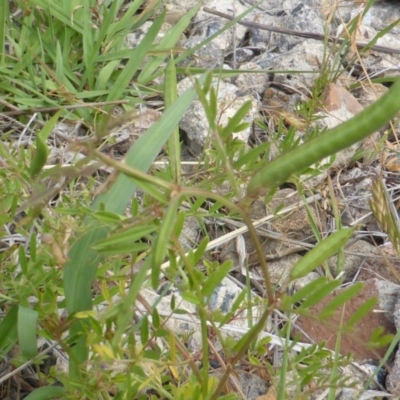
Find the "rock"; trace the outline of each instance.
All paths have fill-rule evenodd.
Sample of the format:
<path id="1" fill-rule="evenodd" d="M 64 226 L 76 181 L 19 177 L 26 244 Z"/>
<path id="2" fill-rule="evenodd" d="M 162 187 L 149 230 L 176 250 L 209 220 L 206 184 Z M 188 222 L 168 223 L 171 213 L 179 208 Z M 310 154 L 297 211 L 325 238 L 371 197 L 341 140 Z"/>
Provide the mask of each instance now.
<path id="1" fill-rule="evenodd" d="M 285 215 L 277 215 L 270 224 L 272 229 L 277 232 L 287 236 L 288 238 L 300 241 L 307 241 L 309 237 L 313 237 L 313 233 L 308 216 L 306 207 L 304 207 L 302 199 L 298 193 L 292 189 L 283 189 L 278 191 L 267 206 L 268 212 L 270 214 L 275 214 L 277 210 L 290 206 L 293 207 L 293 211 Z M 324 221 L 324 215 L 318 215 L 319 211 L 314 204 L 310 204 L 309 208 L 316 223 L 319 229 L 323 231 L 325 226 Z"/>
<path id="2" fill-rule="evenodd" d="M 250 73 L 239 74 L 234 83 L 240 91 L 247 94 L 252 95 L 256 98 L 257 95 L 261 95 L 264 91 L 269 82 L 269 78 L 268 74 L 264 73 Z M 261 70 L 261 67 L 257 64 L 253 62 L 249 62 L 241 65 L 239 69 L 242 70 Z"/>
<path id="3" fill-rule="evenodd" d="M 323 109 L 329 111 L 334 111 L 339 110 L 346 111 L 354 115 L 355 115 L 362 111 L 363 108 L 355 97 L 342 86 L 333 83 L 329 83 L 325 88 L 322 96 L 321 97 L 321 102 L 323 105 Z"/>
<path id="4" fill-rule="evenodd" d="M 379 254 L 376 250 L 376 247 L 365 241 L 361 240 L 356 241 L 345 249 L 344 265 L 337 266 L 338 261 L 338 257 L 336 255 L 330 258 L 328 262 L 331 272 L 336 276 L 339 272 L 338 266 L 340 269 L 340 271 L 344 271 L 345 275 L 345 281 L 348 282 L 352 280 L 362 267 L 368 256 L 379 256 Z"/>
<path id="5" fill-rule="evenodd" d="M 356 167 L 350 170 L 343 172 L 340 177 L 341 193 L 338 198 L 342 205 L 342 220 L 344 224 L 349 225 L 358 220 L 362 220 L 363 224 L 367 226 L 368 230 L 375 231 L 380 229 L 376 221 L 370 213 L 370 207 L 369 202 L 371 190 L 371 178 L 366 176 L 366 174 Z"/>
<path id="6" fill-rule="evenodd" d="M 256 101 L 252 96 L 246 95 L 238 97 L 238 88 L 234 85 L 226 83 L 223 81 L 215 79 L 212 84 L 213 88 L 217 91 L 217 121 L 220 126 L 226 126 L 230 118 L 234 116 L 241 106 L 247 101 L 251 101 L 251 108 L 248 115 L 242 122 L 248 122 L 253 121 L 257 114 L 257 105 Z M 180 123 L 180 127 L 187 135 L 188 142 L 193 152 L 197 153 L 201 152 L 208 141 L 211 140 L 208 121 L 203 106 L 199 100 L 195 100 L 192 104 Z M 245 142 L 248 140 L 251 132 L 251 126 L 238 133 L 234 133 L 233 136 Z M 191 78 L 186 78 L 178 83 L 178 92 L 181 94 L 187 87 L 192 85 Z"/>
<path id="7" fill-rule="evenodd" d="M 316 74 L 310 73 L 310 71 L 320 72 L 325 52 L 324 45 L 322 42 L 312 39 L 302 39 L 299 43 L 288 52 L 281 54 L 276 54 L 269 66 L 275 70 L 282 70 L 287 71 L 289 70 L 304 71 L 308 72 L 290 73 L 284 73 L 286 84 L 291 87 L 300 91 L 305 87 L 310 88 L 313 86 L 318 75 Z"/>
<path id="8" fill-rule="evenodd" d="M 317 13 L 313 9 L 302 2 L 293 7 L 287 15 L 279 19 L 279 26 L 283 28 L 289 27 L 292 30 L 303 32 L 309 32 L 323 34 L 324 32 L 324 22 Z M 281 53 L 285 53 L 291 51 L 300 43 L 304 42 L 304 38 L 289 35 L 285 35 L 274 33 L 272 36 L 272 46 L 276 45 Z"/>
<path id="9" fill-rule="evenodd" d="M 201 229 L 200 225 L 196 217 L 192 216 L 188 216 L 185 220 L 184 224 L 179 241 L 182 247 L 183 251 L 187 252 L 191 249 L 195 248 L 199 241 L 199 236 Z"/>
<path id="10" fill-rule="evenodd" d="M 313 271 L 301 278 L 295 280 L 291 282 L 291 287 L 293 290 L 295 292 L 301 289 L 321 276 L 319 273 Z"/>

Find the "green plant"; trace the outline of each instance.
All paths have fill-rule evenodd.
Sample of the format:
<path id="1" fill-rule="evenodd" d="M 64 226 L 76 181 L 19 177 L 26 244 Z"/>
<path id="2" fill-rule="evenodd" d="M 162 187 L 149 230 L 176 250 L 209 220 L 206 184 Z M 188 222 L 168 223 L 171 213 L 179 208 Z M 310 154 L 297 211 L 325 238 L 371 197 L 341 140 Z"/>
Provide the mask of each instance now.
<path id="1" fill-rule="evenodd" d="M 236 398 L 232 395 L 221 395 L 235 366 L 246 357 L 272 372 L 272 367 L 259 355 L 269 340 L 257 340 L 267 320 L 277 309 L 289 314 L 308 314 L 310 307 L 331 294 L 342 283 L 327 274 L 292 295 L 277 293 L 270 280 L 268 267 L 249 213 L 249 204 L 260 196 L 270 197 L 280 184 L 296 179 L 316 162 L 362 139 L 392 119 L 400 108 L 398 80 L 384 97 L 359 116 L 328 132 L 316 132 L 303 146 L 294 140 L 294 131 L 288 132 L 279 157 L 268 162 L 268 143 L 252 150 L 232 137 L 248 126 L 242 121 L 250 107 L 245 103 L 225 127 L 219 125 L 215 90 L 211 84 L 213 79 L 237 72 L 209 71 L 176 67 L 193 49 L 175 57 L 174 47 L 198 6 L 181 19 L 160 42 L 155 43 L 165 15 L 158 13 L 155 0 L 143 6 L 142 1 L 133 1 L 121 16 L 124 1 L 60 1 L 53 4 L 43 0 L 32 0 L 18 3 L 23 12 L 20 29 L 8 26 L 9 9 L 5 6 L 0 12 L 1 86 L 7 101 L 23 111 L 31 108 L 54 107 L 60 110 L 49 119 L 43 118 L 44 127 L 36 136 L 34 149 L 12 148 L 0 142 L 0 155 L 6 167 L 0 174 L 1 218 L 6 229 L 15 223 L 15 231 L 28 240 L 20 245 L 14 244 L 0 254 L 4 276 L 1 282 L 1 302 L 7 314 L 0 323 L 0 348 L 3 356 L 18 342 L 21 354 L 13 362 L 41 364 L 43 355 L 37 351 L 36 335 L 56 341 L 69 356 L 69 373 L 60 377 L 53 371 L 42 377 L 46 386 L 33 391 L 27 398 L 138 398 L 197 399 Z M 249 282 L 226 315 L 210 309 L 213 292 L 231 271 L 232 262 L 215 262 L 208 252 L 212 247 L 206 229 L 198 246 L 186 253 L 179 241 L 186 219 L 193 216 L 202 221 L 205 217 L 224 218 L 228 215 L 246 224 L 261 264 L 268 297 L 260 300 L 252 296 Z M 121 162 L 105 155 L 97 148 L 108 132 L 110 107 L 124 97 L 123 106 L 128 113 L 115 123 L 138 117 L 133 109 L 153 94 L 164 95 L 165 109 L 160 119 L 137 140 Z M 337 377 L 337 367 L 344 359 L 325 350 L 321 344 L 302 350 L 291 360 L 290 351 L 297 343 L 290 341 L 290 320 L 280 334 L 284 342 L 284 361 L 280 370 L 278 398 L 285 398 L 289 370 L 297 371 L 301 387 L 310 381 L 316 367 L 329 366 L 334 372 L 317 376 L 317 385 L 333 388 L 346 384 Z M 204 163 L 194 175 L 185 176 L 182 172 L 178 123 L 196 95 L 205 109 L 210 128 L 210 149 L 203 154 Z M 96 133 L 85 142 L 71 143 L 71 147 L 85 152 L 86 158 L 71 165 L 46 169 L 49 151 L 48 137 L 59 118 L 81 119 Z M 190 354 L 184 345 L 189 337 L 178 335 L 166 325 L 172 315 L 162 315 L 157 307 L 172 285 L 178 287 L 184 300 L 196 308 L 202 345 L 201 355 Z M 342 228 L 324 240 L 294 265 L 290 277 L 292 281 L 319 267 L 331 255 L 341 250 L 356 228 Z M 223 328 L 244 310 L 248 313 L 249 329 L 239 341 L 223 335 Z M 326 319 L 361 289 L 356 284 L 330 301 L 317 318 Z M 154 18 L 142 41 L 133 51 L 124 49 L 125 34 L 140 27 L 150 17 Z M 93 172 L 99 164 L 114 170 L 104 191 L 91 200 L 96 188 Z M 158 289 L 161 275 L 171 282 L 152 305 L 140 293 L 145 288 Z M 186 73 L 194 77 L 194 87 L 177 97 L 177 73 Z M 225 370 L 218 379 L 211 374 L 210 355 L 219 356 Z M 164 147 L 170 162 L 163 170 L 150 167 Z M 374 306 L 372 302 L 357 310 L 345 329 L 349 329 Z M 171 297 L 170 308 L 177 315 L 193 316 Z M 223 359 L 208 340 L 211 333 L 217 336 L 223 350 Z M 229 182 L 230 192 L 224 196 L 216 194 L 215 187 Z M 254 324 L 251 306 L 259 306 L 263 313 Z M 67 108 L 77 103 L 93 101 L 91 108 Z M 140 304 L 141 318 L 134 319 L 135 309 Z M 4 49 L 11 45 L 18 61 Z M 59 316 L 59 309 L 68 309 L 68 317 Z M 56 379 L 63 384 L 62 388 L 50 386 Z M 247 185 L 247 193 L 241 196 L 242 185 Z M 154 81 L 163 74 L 163 85 Z M 139 189 L 143 192 L 141 198 L 133 196 Z M 8 232 L 4 228 L 0 235 L 7 238 Z"/>

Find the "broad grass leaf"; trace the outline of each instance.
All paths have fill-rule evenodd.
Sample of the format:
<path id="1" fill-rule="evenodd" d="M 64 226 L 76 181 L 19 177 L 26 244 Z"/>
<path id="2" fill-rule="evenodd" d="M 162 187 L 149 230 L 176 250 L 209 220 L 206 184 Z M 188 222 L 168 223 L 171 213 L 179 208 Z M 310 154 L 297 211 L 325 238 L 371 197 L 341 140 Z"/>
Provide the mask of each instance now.
<path id="1" fill-rule="evenodd" d="M 18 338 L 18 329 L 17 331 L 18 323 L 18 305 L 13 305 L 9 310 L 5 317 L 1 320 L 0 325 L 0 356 L 1 358 L 7 354 L 7 353 L 12 347 L 16 342 Z"/>
<path id="2" fill-rule="evenodd" d="M 43 168 L 46 164 L 49 151 L 47 147 L 46 140 L 50 135 L 55 125 L 59 118 L 61 112 L 58 112 L 48 121 L 41 131 L 37 134 L 36 139 L 36 149 L 33 158 L 32 158 L 29 170 L 31 177 L 35 177 L 41 172 Z"/>
<path id="3" fill-rule="evenodd" d="M 4 2 L 2 6 L 1 8 L 0 6 L 0 60 L 2 65 L 4 62 L 5 56 L 7 53 L 6 46 L 5 48 L 6 42 L 6 34 L 7 26 L 6 21 L 11 21 L 11 20 L 9 16 L 10 12 L 9 8 L 9 4 L 8 2 Z"/>
<path id="4" fill-rule="evenodd" d="M 147 342 L 149 338 L 149 321 L 147 316 L 144 316 L 141 321 L 142 322 L 141 327 L 140 333 L 141 341 L 142 345 L 145 345 Z"/>
<path id="5" fill-rule="evenodd" d="M 92 309 L 92 298 L 91 285 L 101 258 L 100 254 L 92 249 L 92 245 L 106 237 L 108 230 L 103 224 L 95 221 L 90 217 L 86 217 L 83 222 L 85 230 L 82 236 L 72 245 L 69 255 L 69 259 L 65 265 L 64 280 L 64 289 L 67 308 L 70 314 L 77 311 L 88 310 Z M 125 164 L 145 172 L 159 153 L 171 133 L 195 98 L 195 92 L 192 88 L 183 93 L 180 97 L 169 109 L 165 111 L 160 119 L 138 139 L 126 155 Z M 131 179 L 121 173 L 108 192 L 98 196 L 91 206 L 92 210 L 97 211 L 102 203 L 106 211 L 123 214 L 137 187 Z M 80 375 L 79 365 L 87 359 L 88 353 L 85 337 L 81 336 L 77 339 L 70 365 L 72 374 L 76 377 Z M 129 305 L 133 304 L 150 267 L 149 263 L 144 265 L 140 274 L 135 274 L 135 279 L 132 284 L 126 301 L 130 301 Z M 78 323 L 71 328 L 71 335 L 77 335 L 81 334 L 83 327 Z M 129 323 L 129 308 L 126 315 L 119 315 L 121 325 Z M 117 331 L 116 340 L 122 336 L 123 329 Z"/>
<path id="6" fill-rule="evenodd" d="M 95 83 L 94 90 L 99 91 L 106 90 L 109 84 L 112 73 L 117 69 L 120 64 L 120 60 L 118 58 L 117 60 L 113 60 L 105 64 L 100 71 L 97 76 L 96 82 Z"/>
<path id="7" fill-rule="evenodd" d="M 136 26 L 135 25 L 140 17 L 137 16 L 137 11 L 143 2 L 140 0 L 135 0 L 129 3 L 129 8 L 124 10 L 124 13 L 121 18 L 117 18 L 121 6 L 125 2 L 120 0 L 118 1 L 112 1 L 107 13 L 105 13 L 106 17 L 104 20 L 97 39 L 100 45 L 104 37 L 106 43 L 112 42 L 114 38 L 120 35 L 125 38 L 126 34 L 135 30 Z M 140 23 L 144 23 L 143 19 Z"/>
<path id="8" fill-rule="evenodd" d="M 77 32 L 81 35 L 85 34 L 83 24 L 79 19 L 75 19 L 71 18 L 73 10 L 66 6 L 66 2 L 61 3 L 47 0 L 30 0 L 33 8 L 34 4 L 44 9 L 48 12 L 58 21 L 69 28 Z M 72 1 L 68 3 L 72 5 Z"/>
<path id="9" fill-rule="evenodd" d="M 75 11 L 73 15 L 80 14 L 80 18 L 83 22 L 83 33 L 82 37 L 83 47 L 83 60 L 85 68 L 85 76 L 88 81 L 88 86 L 90 90 L 94 87 L 95 75 L 95 65 L 93 61 L 94 60 L 93 49 L 95 46 L 93 34 L 92 23 L 92 14 L 90 8 L 90 0 L 83 0 L 83 7 L 79 7 L 79 9 Z M 82 79 L 80 86 L 81 91 L 86 83 L 86 80 Z"/>
<path id="10" fill-rule="evenodd" d="M 37 311 L 25 307 L 19 306 L 18 311 L 18 339 L 22 355 L 28 359 L 35 357 L 38 353 L 36 332 L 37 334 L 37 323 L 38 315 Z"/>
<path id="11" fill-rule="evenodd" d="M 27 396 L 26 395 L 25 400 L 48 400 L 58 398 L 65 395 L 67 392 L 66 388 L 58 386 L 46 386 L 48 387 L 43 387 L 36 389 Z"/>
<path id="12" fill-rule="evenodd" d="M 91 309 L 92 303 L 90 286 L 95 274 L 100 257 L 98 253 L 92 249 L 93 245 L 106 237 L 108 230 L 103 224 L 96 222 L 88 216 L 84 221 L 86 232 L 73 245 L 65 269 L 64 286 L 68 310 L 71 312 Z M 191 89 L 183 93 L 180 97 L 145 134 L 138 139 L 126 155 L 126 164 L 143 172 L 147 171 L 151 164 L 162 148 L 166 140 L 190 105 L 195 96 L 195 90 Z M 104 204 L 105 209 L 110 212 L 123 214 L 137 187 L 131 179 L 124 175 L 120 175 L 107 193 L 98 196 L 92 204 L 92 210 L 97 211 L 100 204 Z"/>
<path id="13" fill-rule="evenodd" d="M 28 272 L 28 264 L 24 246 L 19 246 L 18 252 L 19 258 L 20 268 L 21 266 L 22 271 L 26 276 Z"/>
<path id="14" fill-rule="evenodd" d="M 46 141 L 42 139 L 40 135 L 37 135 L 35 143 L 35 151 L 32 159 L 30 164 L 29 171 L 32 178 L 36 177 L 42 170 L 47 161 L 47 159 L 49 152 L 47 146 Z"/>

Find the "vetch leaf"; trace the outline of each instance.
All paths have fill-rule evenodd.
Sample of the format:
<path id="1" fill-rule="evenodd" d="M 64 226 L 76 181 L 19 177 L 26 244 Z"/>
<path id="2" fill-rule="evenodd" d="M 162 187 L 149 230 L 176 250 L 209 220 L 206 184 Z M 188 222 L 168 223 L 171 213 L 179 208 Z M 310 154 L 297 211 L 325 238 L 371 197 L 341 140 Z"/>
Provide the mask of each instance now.
<path id="1" fill-rule="evenodd" d="M 260 196 L 284 183 L 292 174 L 299 173 L 316 162 L 350 146 L 360 141 L 379 129 L 392 118 L 396 115 L 400 108 L 400 79 L 396 79 L 389 91 L 373 104 L 358 114 L 353 118 L 277 158 L 257 172 L 251 180 L 247 189 L 248 196 L 252 198 Z"/>
<path id="2" fill-rule="evenodd" d="M 301 305 L 297 310 L 300 312 L 301 310 L 305 310 L 310 307 L 316 304 L 329 295 L 337 288 L 341 285 L 341 282 L 336 280 L 332 280 L 334 281 L 330 281 L 326 282 L 323 286 L 321 286 L 312 293 L 303 301 Z"/>
<path id="3" fill-rule="evenodd" d="M 326 260 L 337 252 L 348 240 L 352 235 L 356 228 L 343 228 L 335 232 L 321 242 L 300 259 L 293 267 L 290 274 L 291 279 L 298 279 L 306 275 L 321 265 Z"/>
<path id="4" fill-rule="evenodd" d="M 204 284 L 202 290 L 202 295 L 210 298 L 216 288 L 228 274 L 230 271 L 232 267 L 232 261 L 228 260 L 229 261 L 226 261 L 215 269 L 208 278 Z"/>
<path id="5" fill-rule="evenodd" d="M 242 125 L 242 121 L 248 114 L 250 110 L 251 106 L 251 103 L 252 102 L 248 101 L 243 104 L 235 114 L 234 116 L 230 118 L 228 123 L 224 129 L 222 130 L 220 134 L 223 139 L 225 139 L 231 134 L 236 131 L 237 128 Z M 243 129 L 241 127 L 241 129 L 239 131 Z"/>
<path id="6" fill-rule="evenodd" d="M 349 319 L 347 322 L 347 326 L 351 327 L 355 325 L 358 321 L 370 312 L 375 306 L 378 302 L 378 298 L 374 297 L 373 298 L 367 299 L 353 314 Z"/>
<path id="7" fill-rule="evenodd" d="M 195 305 L 199 306 L 200 304 L 200 302 L 198 298 L 195 294 L 195 293 L 189 291 L 186 291 L 182 292 L 182 298 L 187 301 Z"/>
<path id="8" fill-rule="evenodd" d="M 155 329 L 159 329 L 160 327 L 160 317 L 156 307 L 152 311 L 152 322 Z"/>
<path id="9" fill-rule="evenodd" d="M 335 311 L 348 301 L 358 293 L 361 291 L 363 285 L 359 281 L 341 292 L 323 308 L 318 317 L 322 319 L 330 317 L 335 313 Z"/>
<path id="10" fill-rule="evenodd" d="M 328 281 L 326 277 L 320 277 L 312 281 L 302 288 L 300 289 L 290 297 L 288 296 L 284 299 L 288 298 L 287 302 L 291 305 L 293 305 L 303 300 L 310 295 L 316 290 L 323 286 Z"/>
<path id="11" fill-rule="evenodd" d="M 181 201 L 181 197 L 178 192 L 171 195 L 171 200 L 168 208 L 164 215 L 159 232 L 158 233 L 155 242 L 153 246 L 152 259 L 152 284 L 154 289 L 157 289 L 161 266 L 164 260 L 165 256 L 167 252 L 168 246 L 175 224 L 177 217 L 177 212 Z"/>

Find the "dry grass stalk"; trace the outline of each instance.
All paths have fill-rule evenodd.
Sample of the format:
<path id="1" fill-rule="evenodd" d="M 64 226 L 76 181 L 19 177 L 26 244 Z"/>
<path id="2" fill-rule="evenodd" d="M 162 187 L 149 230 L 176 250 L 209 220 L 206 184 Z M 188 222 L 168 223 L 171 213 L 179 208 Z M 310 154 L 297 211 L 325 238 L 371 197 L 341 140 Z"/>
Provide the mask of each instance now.
<path id="1" fill-rule="evenodd" d="M 370 205 L 372 212 L 374 216 L 378 222 L 381 228 L 388 236 L 394 248 L 399 255 L 400 248 L 399 244 L 400 236 L 399 229 L 397 225 L 396 220 L 393 214 L 391 209 L 387 192 L 384 184 L 381 179 L 375 179 L 372 184 L 372 200 L 370 201 Z"/>

